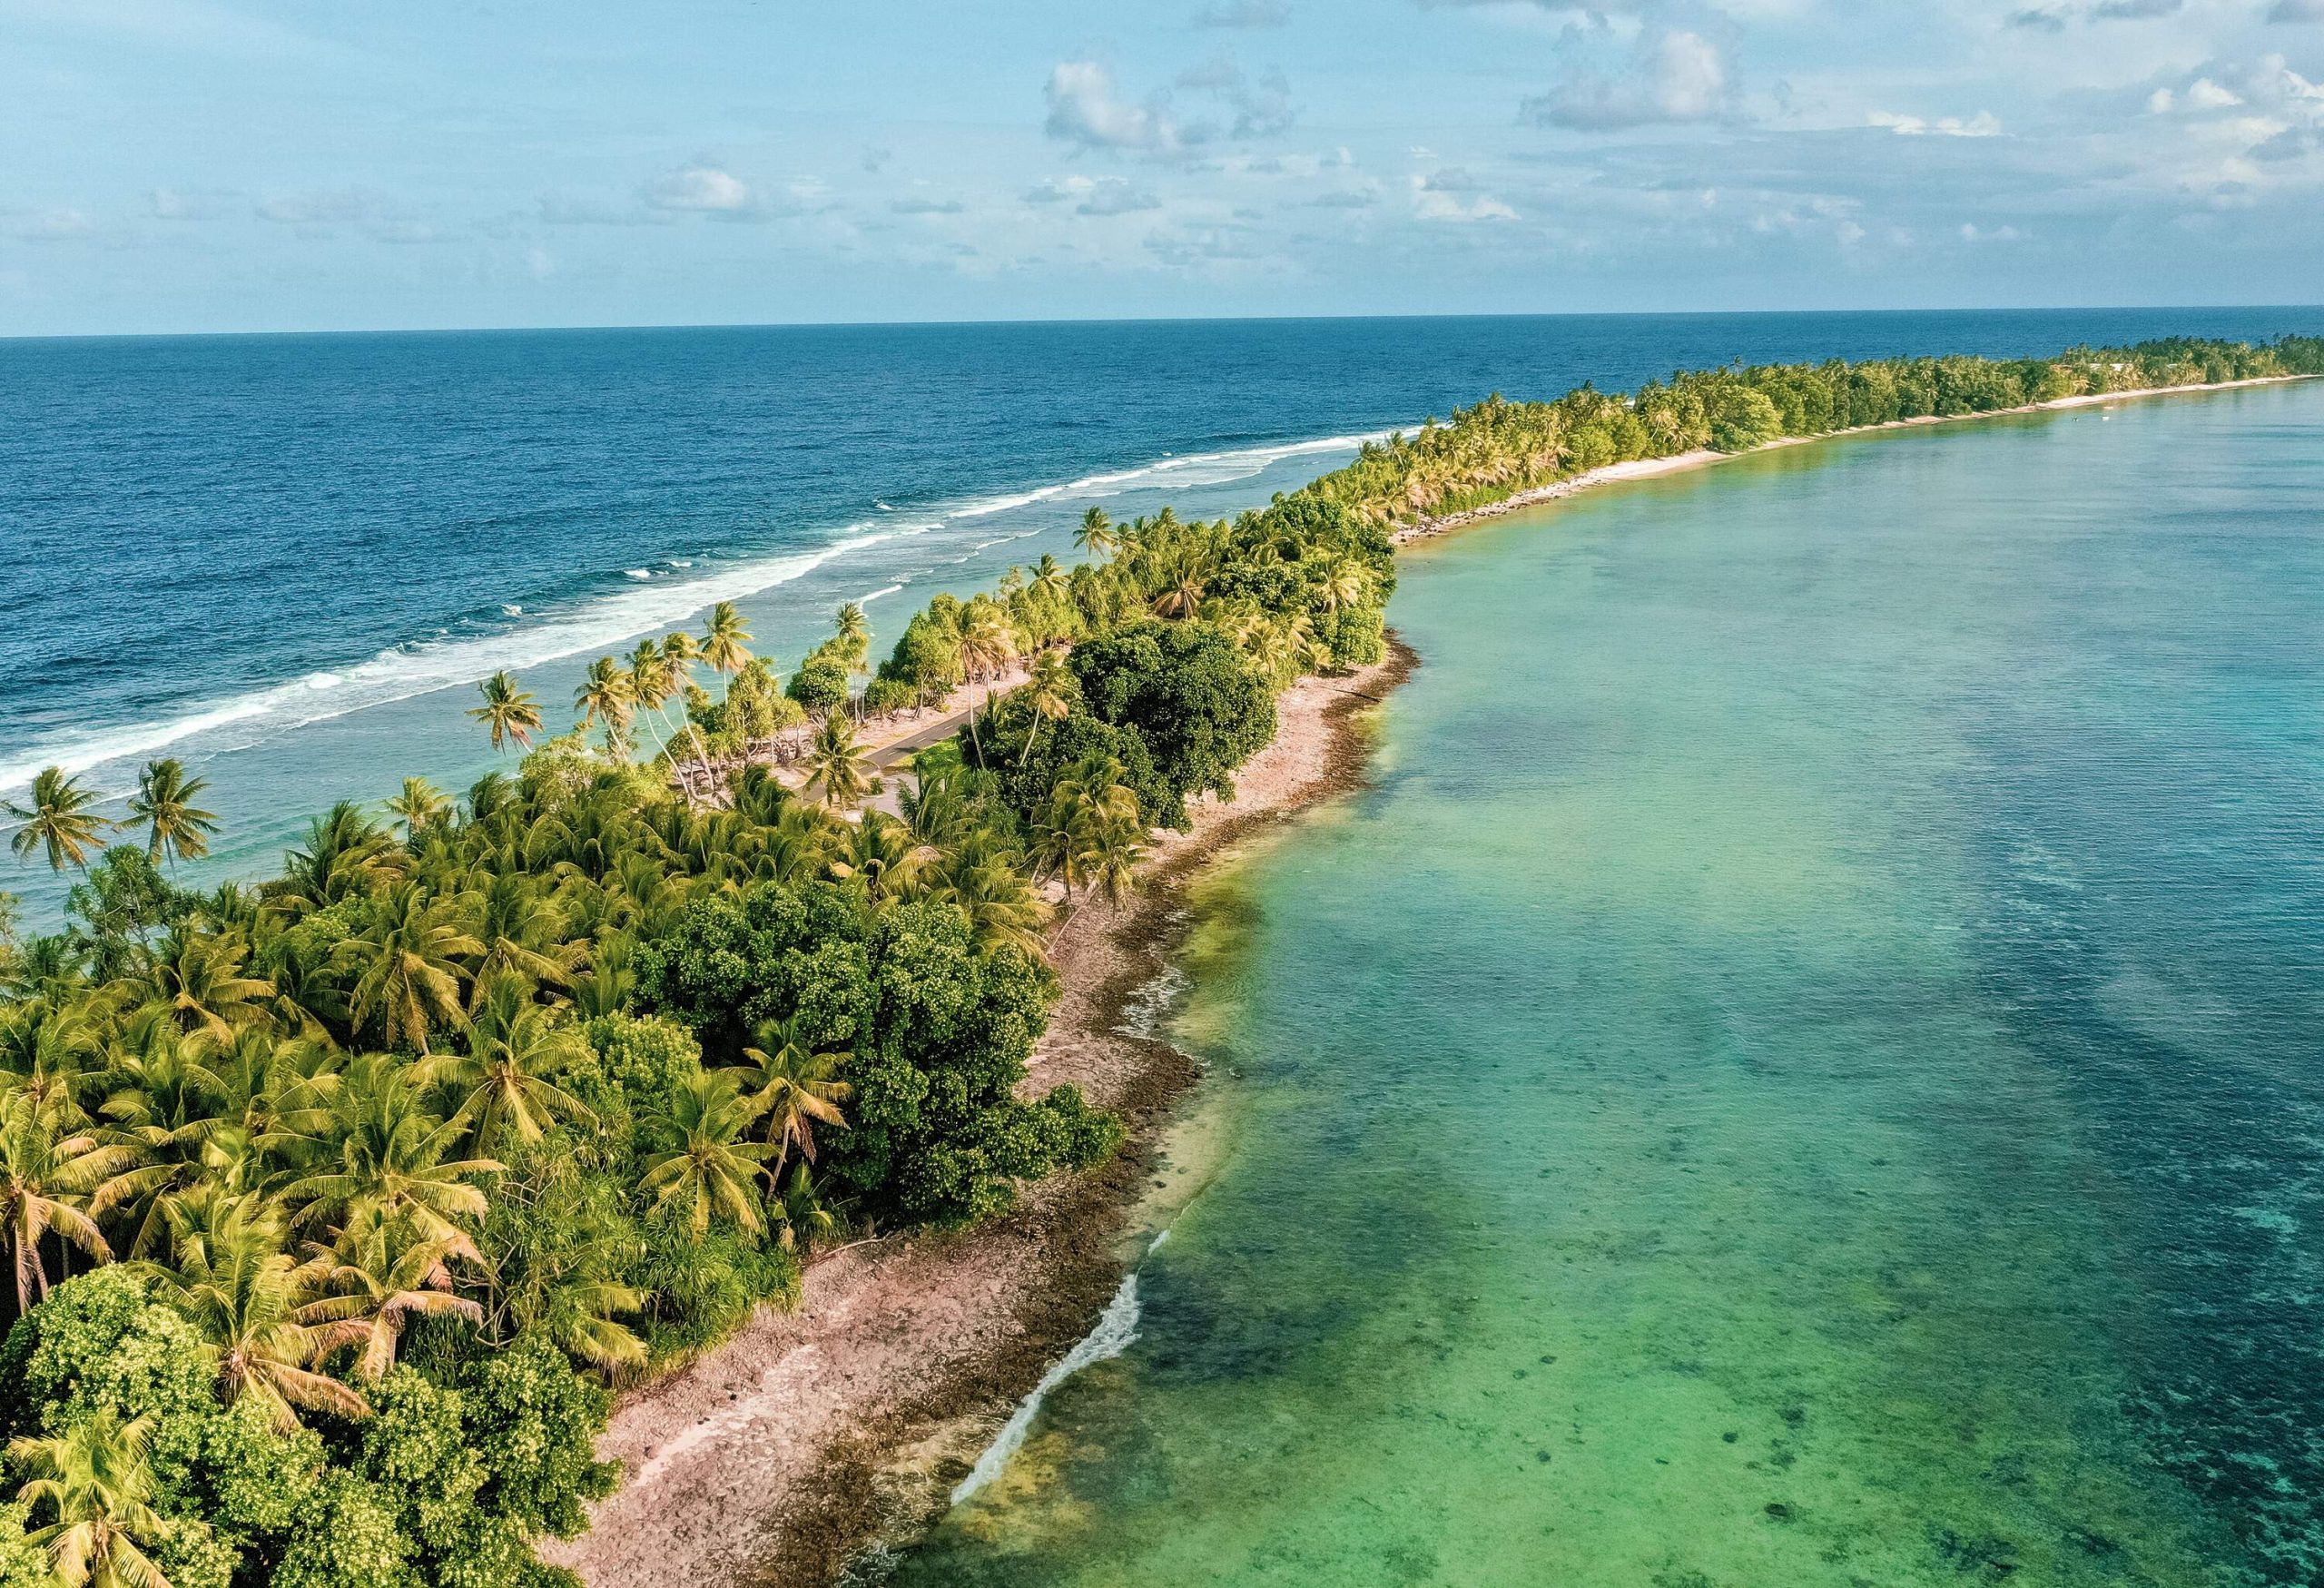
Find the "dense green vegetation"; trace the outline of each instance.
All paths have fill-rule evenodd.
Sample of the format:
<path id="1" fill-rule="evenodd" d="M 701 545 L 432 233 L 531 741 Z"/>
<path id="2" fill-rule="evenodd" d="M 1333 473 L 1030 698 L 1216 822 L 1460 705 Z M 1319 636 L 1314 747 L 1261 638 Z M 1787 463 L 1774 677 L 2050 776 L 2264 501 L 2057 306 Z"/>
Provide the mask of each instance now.
<path id="1" fill-rule="evenodd" d="M 1232 522 L 1082 520 L 1083 564 L 1013 569 L 994 593 L 931 600 L 875 666 L 860 608 L 783 677 L 725 604 L 707 622 L 588 666 L 570 733 L 546 740 L 542 705 L 505 673 L 484 682 L 471 716 L 496 748 L 526 754 L 456 800 L 414 778 L 376 814 L 345 803 L 319 817 L 274 879 L 196 893 L 175 880 L 218 829 L 201 779 L 156 761 L 122 816 L 53 767 L 8 811 L 19 857 L 79 872 L 63 931 L 23 939 L 0 893 L 0 1228 L 14 1285 L 0 1285 L 0 1435 L 13 1502 L 0 1504 L 0 1586 L 547 1588 L 530 1541 L 574 1533 L 615 1476 L 591 1455 L 613 1389 L 716 1346 L 763 1303 L 788 1303 L 813 1248 L 882 1228 L 988 1218 L 1026 1180 L 1110 1153 L 1120 1128 L 1070 1089 L 1019 1095 L 1056 991 L 1043 932 L 1059 910 L 1130 889 L 1150 830 L 1180 825 L 1274 735 L 1275 693 L 1301 676 L 1379 659 L 1396 522 L 1473 507 L 1603 463 L 2095 391 L 2324 370 L 2324 341 L 2290 338 L 2264 349 L 2178 341 L 2036 361 L 1937 360 L 1689 373 L 1623 399 L 1584 390 L 1547 404 L 1482 403 Z M 960 735 L 918 755 L 887 814 L 860 725 L 965 695 L 973 705 Z"/>
<path id="2" fill-rule="evenodd" d="M 2000 360 L 1964 356 L 1731 368 L 1675 374 L 1626 397 L 1584 387 L 1550 402 L 1510 402 L 1496 396 L 1413 433 L 1366 446 L 1356 461 L 1310 484 L 1307 491 L 1374 522 L 1398 525 L 1469 510 L 1609 464 L 1705 449 L 1739 451 L 1772 441 L 1915 419 L 1991 412 L 2081 395 L 2324 371 L 2324 338 L 2286 336 L 2266 346 L 2188 339 L 2162 340 L 2121 349 L 2073 348 L 2053 359 Z"/>
<path id="3" fill-rule="evenodd" d="M 378 814 L 344 803 L 320 816 L 273 880 L 194 893 L 172 880 L 216 828 L 201 781 L 158 761 L 122 820 L 62 772 L 44 773 L 16 813 L 20 854 L 80 870 L 64 931 L 0 947 L 0 1231 L 15 1277 L 0 1376 L 0 1431 L 19 1502 L 0 1510 L 0 1585 L 547 1584 L 529 1541 L 574 1532 L 615 1477 L 590 1455 L 613 1388 L 714 1346 L 765 1302 L 788 1303 L 813 1248 L 890 1227 L 974 1220 L 1008 1208 L 1021 1182 L 1109 1154 L 1120 1128 L 1069 1088 L 1018 1095 L 1057 989 L 1043 952 L 1052 883 L 1067 905 L 1129 888 L 1149 829 L 1177 824 L 1273 735 L 1274 691 L 1305 671 L 1376 659 L 1393 571 L 1384 534 L 1305 498 L 1225 524 L 1085 522 L 1094 563 L 1014 572 L 996 594 L 931 603 L 873 676 L 860 610 L 784 678 L 756 656 L 736 613 L 591 665 L 575 698 L 576 731 L 541 743 L 541 705 L 506 674 L 485 681 L 471 715 L 495 745 L 528 753 L 456 801 L 414 778 Z M 858 720 L 949 696 L 966 685 L 978 705 L 962 735 L 919 756 L 891 814 L 857 807 L 875 784 Z M 793 787 L 763 764 L 774 735 L 813 723 Z"/>

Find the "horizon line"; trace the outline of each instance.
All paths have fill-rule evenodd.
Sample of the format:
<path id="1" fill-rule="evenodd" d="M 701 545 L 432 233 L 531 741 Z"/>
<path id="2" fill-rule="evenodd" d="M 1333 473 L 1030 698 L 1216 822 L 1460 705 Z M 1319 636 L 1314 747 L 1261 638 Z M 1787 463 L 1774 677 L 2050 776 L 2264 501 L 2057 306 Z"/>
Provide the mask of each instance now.
<path id="1" fill-rule="evenodd" d="M 2324 302 L 2211 302 L 2208 303 L 2070 303 L 1984 307 L 1911 306 L 1793 309 L 1580 310 L 1392 313 L 1244 314 L 1094 316 L 743 321 L 684 321 L 549 325 L 463 325 L 219 330 L 0 332 L 0 343 L 389 337 L 595 334 L 650 332 L 931 330 L 1014 327 L 1054 327 L 1559 320 L 1730 319 L 1855 315 L 2022 315 L 2079 313 L 2324 311 Z"/>

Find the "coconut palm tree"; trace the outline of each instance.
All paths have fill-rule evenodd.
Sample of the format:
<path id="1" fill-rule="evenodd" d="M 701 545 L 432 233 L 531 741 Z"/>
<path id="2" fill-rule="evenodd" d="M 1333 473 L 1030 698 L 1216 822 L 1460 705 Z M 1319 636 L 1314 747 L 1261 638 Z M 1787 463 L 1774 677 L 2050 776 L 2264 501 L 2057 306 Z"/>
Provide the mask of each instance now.
<path id="1" fill-rule="evenodd" d="M 151 970 L 136 987 L 167 1010 L 172 1021 L 181 1032 L 203 1034 L 221 1046 L 231 1046 L 236 1030 L 272 1023 L 268 1005 L 277 991 L 271 981 L 246 973 L 249 947 L 239 934 L 208 932 L 182 922 L 172 928 L 156 948 Z"/>
<path id="2" fill-rule="evenodd" d="M 1062 599 L 1068 588 L 1068 578 L 1067 571 L 1053 555 L 1044 553 L 1027 586 L 1029 592 L 1049 600 Z"/>
<path id="3" fill-rule="evenodd" d="M 465 1053 L 446 1057 L 432 1068 L 431 1078 L 462 1099 L 446 1123 L 468 1131 L 478 1150 L 489 1150 L 507 1134 L 527 1142 L 538 1141 L 547 1126 L 562 1119 L 587 1128 L 596 1124 L 593 1113 L 551 1078 L 589 1053 L 586 1041 L 575 1028 L 558 1025 L 549 1011 L 530 1001 L 524 982 L 505 975 L 489 985 L 468 1032 Z"/>
<path id="4" fill-rule="evenodd" d="M 54 1581 L 63 1588 L 171 1588 L 168 1580 L 146 1552 L 165 1529 L 153 1504 L 156 1485 L 146 1450 L 153 1419 L 146 1415 L 123 1423 L 115 1408 L 107 1405 L 53 1437 L 22 1436 L 11 1442 L 6 1455 L 31 1477 L 18 1492 L 18 1500 L 54 1519 L 28 1532 L 25 1541 L 45 1552 Z"/>
<path id="5" fill-rule="evenodd" d="M 1106 559 L 1119 548 L 1121 542 L 1113 527 L 1112 522 L 1102 508 L 1094 506 L 1087 509 L 1074 536 L 1075 547 L 1093 557 Z"/>
<path id="6" fill-rule="evenodd" d="M 1072 676 L 1062 657 L 1054 651 L 1045 651 L 1032 662 L 1023 694 L 1035 716 L 1020 757 L 1020 768 L 1029 763 L 1042 722 L 1060 722 L 1069 715 L 1077 689 Z"/>
<path id="7" fill-rule="evenodd" d="M 649 636 L 640 640 L 627 658 L 628 694 L 634 708 L 653 711 L 663 727 L 655 733 L 657 755 L 665 744 L 670 725 L 664 705 L 675 689 L 675 676 L 664 660 L 658 641 Z"/>
<path id="8" fill-rule="evenodd" d="M 352 801 L 340 801 L 324 815 L 311 819 L 305 849 L 287 852 L 282 877 L 261 885 L 261 895 L 283 906 L 293 915 L 302 915 L 370 893 L 401 869 L 389 833 Z"/>
<path id="9" fill-rule="evenodd" d="M 980 597 L 968 604 L 957 645 L 958 658 L 965 676 L 971 682 L 985 679 L 989 673 L 1003 669 L 1017 654 L 1016 637 L 1003 610 L 995 603 Z M 972 706 L 970 716 L 970 737 L 980 766 L 984 764 L 977 725 L 977 709 Z M 990 704 L 990 694 L 988 686 L 985 704 Z"/>
<path id="10" fill-rule="evenodd" d="M 41 849 L 53 871 L 61 872 L 66 863 L 85 868 L 90 851 L 100 844 L 102 834 L 117 824 L 90 813 L 100 798 L 58 767 L 49 766 L 34 775 L 25 805 L 10 802 L 0 805 L 9 818 L 22 824 L 11 841 L 14 851 L 21 859 Z"/>
<path id="11" fill-rule="evenodd" d="M 476 1261 L 476 1248 L 466 1226 L 483 1218 L 489 1205 L 474 1178 L 500 1171 L 503 1166 L 489 1159 L 452 1159 L 463 1131 L 426 1110 L 413 1070 L 383 1054 L 359 1057 L 329 1089 L 310 1088 L 296 1107 L 284 1107 L 278 1123 L 261 1145 L 283 1159 L 310 1167 L 282 1190 L 301 1228 L 334 1222 L 343 1227 L 365 1214 L 410 1219 L 424 1234 L 449 1241 L 448 1251 Z"/>
<path id="12" fill-rule="evenodd" d="M 127 804 L 132 816 L 148 827 L 148 859 L 159 863 L 166 853 L 173 869 L 178 859 L 198 860 L 208 853 L 210 836 L 217 831 L 218 820 L 213 813 L 197 807 L 193 803 L 207 788 L 207 779 L 187 778 L 182 763 L 175 758 L 148 761 L 140 776 L 138 792 Z"/>
<path id="13" fill-rule="evenodd" d="M 702 645 L 690 631 L 680 630 L 669 634 L 662 643 L 662 657 L 669 672 L 672 693 L 684 695 L 690 701 L 695 698 L 692 682 L 692 668 L 704 658 Z M 706 786 L 715 782 L 704 739 L 690 708 L 682 720 L 694 750 Z"/>
<path id="14" fill-rule="evenodd" d="M 672 1099 L 671 1121 L 678 1135 L 678 1144 L 649 1156 L 638 1186 L 654 1197 L 654 1207 L 683 1212 L 696 1240 L 705 1235 L 714 1217 L 722 1217 L 753 1236 L 763 1228 L 763 1219 L 752 1184 L 765 1160 L 778 1151 L 774 1145 L 749 1140 L 747 1135 L 757 1111 L 753 1102 L 741 1095 L 734 1070 L 705 1071 L 677 1090 Z"/>
<path id="15" fill-rule="evenodd" d="M 872 776 L 872 762 L 862 750 L 854 725 L 844 715 L 834 712 L 826 716 L 803 764 L 810 783 L 821 785 L 822 804 L 833 809 L 853 806 L 869 792 Z"/>
<path id="16" fill-rule="evenodd" d="M 220 1397 L 230 1406 L 247 1397 L 261 1406 L 277 1430 L 298 1427 L 300 1406 L 360 1417 L 369 1413 L 363 1397 L 347 1385 L 312 1369 L 315 1363 L 341 1340 L 310 1300 L 329 1270 L 322 1262 L 298 1263 L 286 1248 L 283 1224 L 275 1208 L 257 1197 L 215 1195 L 197 1208 L 179 1211 L 172 1222 L 172 1256 L 169 1264 L 142 1264 L 160 1296 L 191 1323 L 214 1355 Z"/>
<path id="17" fill-rule="evenodd" d="M 753 658 L 747 644 L 753 638 L 737 607 L 731 601 L 720 601 L 712 607 L 701 649 L 702 659 L 716 672 L 731 677 Z"/>
<path id="18" fill-rule="evenodd" d="M 485 951 L 451 902 L 432 898 L 419 883 L 397 883 L 374 904 L 363 932 L 340 943 L 333 962 L 359 971 L 349 1003 L 350 1021 L 358 1031 L 377 1027 L 384 1046 L 392 1049 L 408 1042 L 425 1056 L 432 1023 L 458 1029 L 466 1020 L 460 994 L 466 962 L 480 960 Z"/>
<path id="19" fill-rule="evenodd" d="M 100 1262 L 111 1260 L 111 1248 L 84 1207 L 88 1196 L 108 1179 L 133 1166 L 136 1155 L 127 1146 L 102 1144 L 94 1133 L 64 1126 L 56 1110 L 40 1107 L 31 1093 L 13 1083 L 0 1090 L 0 1237 L 12 1249 L 19 1317 L 47 1294 L 49 1283 L 42 1251 L 43 1238 L 52 1232 Z"/>
<path id="20" fill-rule="evenodd" d="M 453 808 L 450 799 L 428 780 L 419 776 L 406 777 L 399 794 L 385 802 L 385 808 L 403 824 L 408 840 L 416 842 L 427 831 L 449 818 Z"/>
<path id="21" fill-rule="evenodd" d="M 485 1315 L 480 1304 L 456 1294 L 450 1267 L 454 1243 L 440 1236 L 427 1234 L 409 1222 L 368 1215 L 341 1235 L 336 1247 L 317 1250 L 318 1287 L 324 1294 L 300 1308 L 301 1321 L 323 1326 L 323 1354 L 350 1343 L 360 1346 L 355 1369 L 359 1377 L 377 1383 L 393 1366 L 402 1333 L 410 1319 L 420 1317 L 457 1317 L 481 1327 Z"/>
<path id="22" fill-rule="evenodd" d="M 760 1114 L 764 1138 L 778 1149 L 768 1173 L 771 1184 L 793 1148 L 808 1164 L 815 1160 L 812 1127 L 817 1121 L 844 1129 L 846 1122 L 840 1107 L 852 1093 L 852 1084 L 839 1078 L 839 1071 L 852 1057 L 846 1051 L 815 1052 L 804 1035 L 803 1023 L 796 1014 L 784 1020 L 765 1021 L 757 1029 L 757 1046 L 744 1048 L 745 1065 L 741 1071 L 744 1093 Z"/>
<path id="23" fill-rule="evenodd" d="M 834 619 L 834 629 L 842 658 L 851 672 L 861 672 L 868 657 L 871 631 L 865 613 L 859 603 L 851 600 L 838 607 Z"/>
<path id="24" fill-rule="evenodd" d="M 530 748 L 531 735 L 541 730 L 544 722 L 535 695 L 521 688 L 508 672 L 501 669 L 478 686 L 484 704 L 467 712 L 468 717 L 485 726 L 494 751 L 502 751 L 511 739 L 521 748 Z"/>
<path id="25" fill-rule="evenodd" d="M 812 1247 L 828 1240 L 842 1232 L 841 1221 L 822 1202 L 815 1189 L 807 1162 L 795 1164 L 790 1182 L 778 1198 L 769 1198 L 769 1210 L 776 1224 L 779 1244 L 786 1250 Z"/>
<path id="26" fill-rule="evenodd" d="M 577 715 L 576 729 L 584 732 L 599 722 L 604 725 L 608 753 L 621 755 L 620 735 L 625 732 L 633 713 L 635 700 L 632 676 L 611 658 L 601 656 L 588 665 L 583 684 L 576 688 L 575 701 Z"/>

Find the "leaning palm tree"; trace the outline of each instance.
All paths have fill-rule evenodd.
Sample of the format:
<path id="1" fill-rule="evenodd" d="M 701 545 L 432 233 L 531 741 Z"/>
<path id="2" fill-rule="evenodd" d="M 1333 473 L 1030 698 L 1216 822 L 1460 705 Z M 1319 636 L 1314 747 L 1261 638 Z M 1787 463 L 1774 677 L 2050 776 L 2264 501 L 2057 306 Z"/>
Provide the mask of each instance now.
<path id="1" fill-rule="evenodd" d="M 859 602 L 850 601 L 839 607 L 834 618 L 834 629 L 842 660 L 852 672 L 862 670 L 868 657 L 871 631 L 865 613 Z"/>
<path id="2" fill-rule="evenodd" d="M 989 673 L 1001 671 L 1017 654 L 1016 636 L 1003 610 L 994 602 L 980 597 L 969 604 L 957 644 L 958 658 L 965 676 L 973 681 L 986 678 Z M 983 759 L 977 725 L 977 707 L 972 704 L 969 720 L 972 745 L 981 767 Z M 990 693 L 988 686 L 985 704 L 990 704 Z"/>
<path id="3" fill-rule="evenodd" d="M 456 1294 L 449 1265 L 454 1243 L 440 1236 L 425 1233 L 407 1220 L 390 1220 L 372 1215 L 342 1233 L 336 1247 L 318 1251 L 321 1297 L 300 1309 L 303 1322 L 324 1325 L 325 1352 L 350 1343 L 360 1347 L 354 1370 L 360 1377 L 376 1383 L 393 1366 L 404 1328 L 414 1317 L 456 1317 L 481 1327 L 485 1312 L 478 1303 Z"/>
<path id="4" fill-rule="evenodd" d="M 543 718 L 534 695 L 519 687 L 511 675 L 503 669 L 478 684 L 484 705 L 468 711 L 468 717 L 485 725 L 494 750 L 501 751 L 511 739 L 520 747 L 530 748 L 530 735 L 542 729 Z"/>
<path id="5" fill-rule="evenodd" d="M 261 1407 L 275 1427 L 285 1432 L 299 1425 L 298 1407 L 329 1410 L 348 1416 L 367 1416 L 369 1407 L 348 1385 L 313 1369 L 313 1365 L 340 1341 L 310 1302 L 327 1270 L 321 1263 L 298 1264 L 286 1248 L 283 1224 L 273 1208 L 255 1196 L 221 1196 L 198 1208 L 180 1211 L 173 1221 L 172 1262 L 143 1265 L 161 1297 L 185 1317 L 214 1354 L 220 1397 L 230 1406 L 247 1397 Z"/>
<path id="6" fill-rule="evenodd" d="M 20 1436 L 7 1446 L 8 1459 L 31 1475 L 18 1493 L 19 1501 L 54 1519 L 28 1532 L 25 1540 L 45 1553 L 54 1583 L 64 1588 L 171 1588 L 167 1579 L 146 1552 L 166 1528 L 153 1504 L 156 1484 L 146 1450 L 153 1419 L 145 1415 L 123 1423 L 114 1406 L 106 1406 L 52 1437 Z"/>
<path id="7" fill-rule="evenodd" d="M 1029 763 L 1042 722 L 1060 722 L 1069 715 L 1075 694 L 1075 683 L 1061 656 L 1053 651 L 1044 651 L 1032 662 L 1023 696 L 1035 715 L 1020 760 L 1020 768 Z"/>
<path id="8" fill-rule="evenodd" d="M 103 1181 L 134 1166 L 136 1154 L 130 1146 L 102 1144 L 95 1134 L 65 1127 L 56 1109 L 45 1108 L 25 1089 L 11 1084 L 0 1095 L 0 1238 L 11 1248 L 19 1317 L 49 1292 L 49 1282 L 43 1253 L 44 1239 L 52 1233 L 102 1263 L 113 1255 L 101 1231 L 84 1208 L 86 1199 Z"/>
<path id="9" fill-rule="evenodd" d="M 333 954 L 334 962 L 356 968 L 359 973 L 348 1004 L 351 1021 L 359 1031 L 377 1024 L 384 1046 L 392 1049 L 408 1042 L 425 1056 L 433 1023 L 456 1029 L 466 1021 L 460 993 L 466 962 L 479 961 L 486 951 L 450 902 L 431 898 L 419 883 L 399 883 L 376 902 L 363 932 L 342 942 Z"/>
<path id="10" fill-rule="evenodd" d="M 1086 511 L 1074 537 L 1075 547 L 1091 557 L 1104 558 L 1110 556 L 1122 544 L 1103 508 L 1092 506 Z"/>
<path id="11" fill-rule="evenodd" d="M 576 688 L 575 701 L 577 716 L 576 728 L 583 731 L 602 721 L 609 752 L 619 754 L 620 735 L 626 730 L 635 705 L 631 676 L 610 657 L 601 656 L 588 665 L 583 684 Z"/>
<path id="12" fill-rule="evenodd" d="M 61 872 L 66 863 L 85 868 L 91 850 L 100 844 L 103 833 L 118 824 L 91 813 L 100 797 L 55 765 L 39 771 L 29 788 L 28 804 L 5 803 L 0 806 L 11 819 L 22 824 L 11 841 L 15 853 L 27 858 L 36 850 L 42 850 L 53 871 Z"/>
<path id="13" fill-rule="evenodd" d="M 207 788 L 207 779 L 187 777 L 182 763 L 172 757 L 148 762 L 140 776 L 138 792 L 127 804 L 132 817 L 148 826 L 148 859 L 159 863 L 166 853 L 173 868 L 179 859 L 198 860 L 208 853 L 210 836 L 217 831 L 218 820 L 214 814 L 192 804 Z"/>
<path id="14" fill-rule="evenodd" d="M 664 706 L 675 689 L 675 674 L 665 660 L 658 640 L 649 636 L 640 640 L 627 658 L 628 693 L 634 710 L 652 710 L 663 726 L 655 733 L 657 755 L 666 741 L 670 722 Z"/>
<path id="15" fill-rule="evenodd" d="M 712 607 L 701 648 L 701 658 L 716 672 L 730 676 L 739 672 L 752 658 L 748 645 L 752 636 L 737 607 L 731 601 L 720 601 Z"/>
<path id="16" fill-rule="evenodd" d="M 753 1236 L 763 1229 L 763 1219 L 753 1183 L 765 1160 L 778 1150 L 773 1145 L 746 1139 L 757 1110 L 751 1100 L 741 1096 L 734 1072 L 715 1070 L 700 1075 L 673 1095 L 670 1119 L 678 1135 L 677 1144 L 649 1157 L 638 1186 L 653 1196 L 655 1208 L 684 1212 L 689 1228 L 697 1240 L 706 1234 L 714 1217 L 723 1218 Z"/>
<path id="17" fill-rule="evenodd" d="M 777 1149 L 769 1174 L 771 1182 L 793 1148 L 808 1164 L 815 1160 L 812 1128 L 817 1121 L 844 1129 L 846 1122 L 840 1107 L 853 1092 L 851 1084 L 839 1078 L 839 1070 L 852 1056 L 845 1051 L 817 1052 L 804 1036 L 801 1019 L 795 1014 L 786 1020 L 763 1021 L 757 1031 L 757 1046 L 744 1048 L 745 1065 L 740 1071 L 747 1097 L 759 1110 L 765 1139 Z"/>
<path id="18" fill-rule="evenodd" d="M 833 809 L 852 806 L 870 790 L 872 774 L 871 758 L 862 752 L 853 724 L 842 714 L 834 712 L 827 715 L 803 763 L 810 783 L 821 784 L 822 804 Z"/>

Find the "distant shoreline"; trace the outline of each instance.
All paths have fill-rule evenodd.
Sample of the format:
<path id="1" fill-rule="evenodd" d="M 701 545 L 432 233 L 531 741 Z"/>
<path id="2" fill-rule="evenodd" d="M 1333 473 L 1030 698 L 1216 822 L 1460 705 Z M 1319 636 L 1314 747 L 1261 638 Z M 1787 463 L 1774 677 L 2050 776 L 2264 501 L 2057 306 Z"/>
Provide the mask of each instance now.
<path id="1" fill-rule="evenodd" d="M 2317 375 L 2290 374 L 2212 383 L 2141 388 L 2112 392 L 2082 394 L 2009 408 L 1952 415 L 1921 416 L 1807 436 L 1780 438 L 1763 446 L 1735 452 L 1701 449 L 1661 458 L 1625 461 L 1593 469 L 1488 504 L 1427 519 L 1391 531 L 1390 543 L 1400 547 L 1439 537 L 1510 513 L 1572 496 L 1599 486 L 1667 476 L 1770 450 L 1837 439 L 1930 426 L 2072 409 L 2158 397 L 2200 394 L 2324 379 Z"/>

